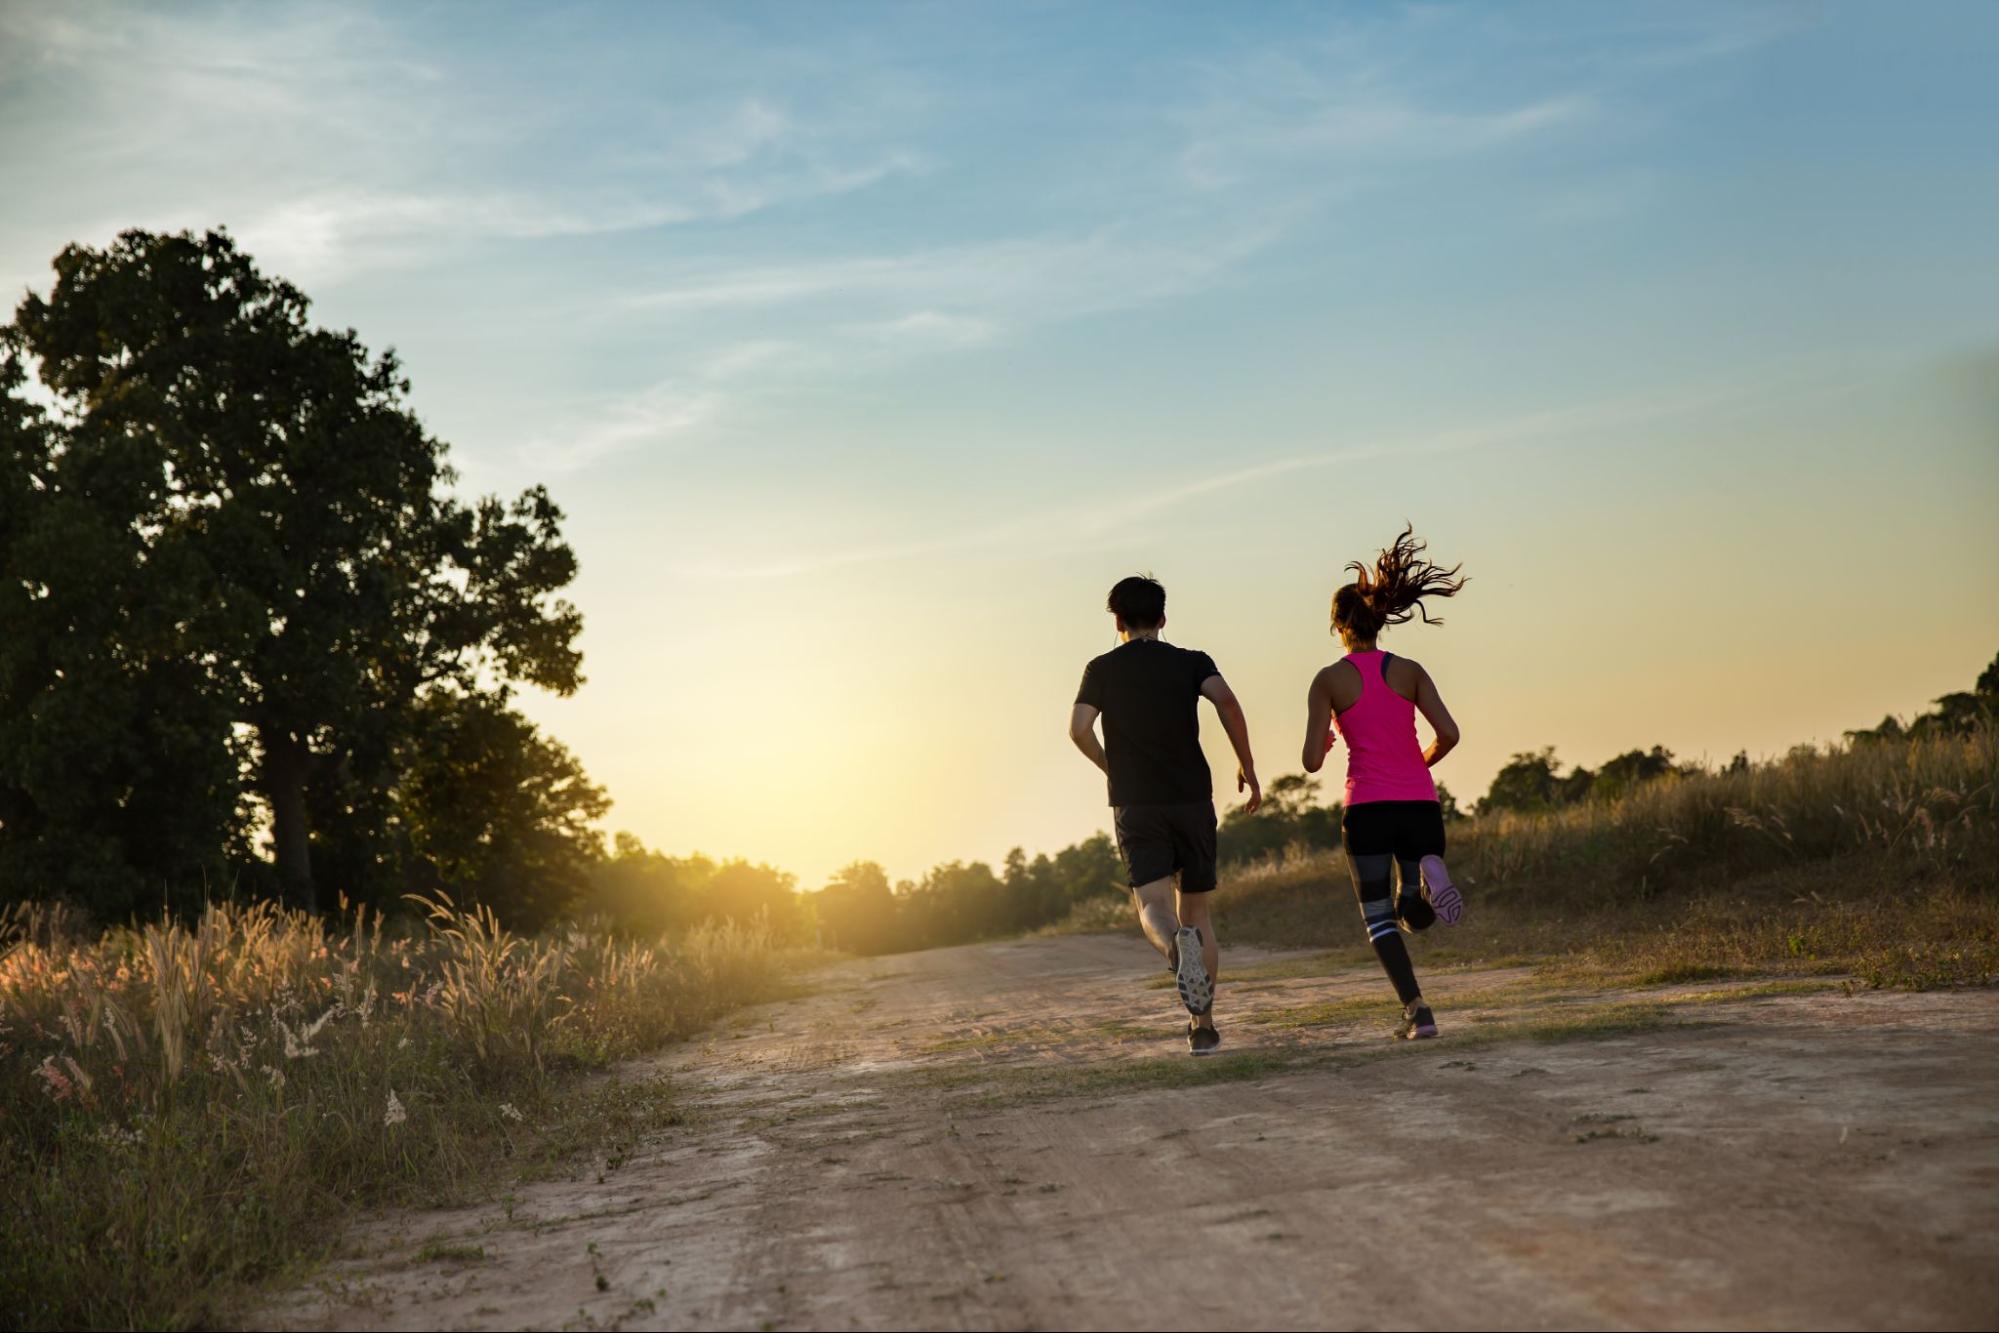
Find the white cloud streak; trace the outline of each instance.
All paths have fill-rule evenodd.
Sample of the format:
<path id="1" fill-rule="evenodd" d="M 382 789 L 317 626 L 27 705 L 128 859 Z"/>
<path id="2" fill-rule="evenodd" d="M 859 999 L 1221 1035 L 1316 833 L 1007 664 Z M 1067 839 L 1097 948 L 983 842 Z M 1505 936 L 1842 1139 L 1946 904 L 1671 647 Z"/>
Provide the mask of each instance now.
<path id="1" fill-rule="evenodd" d="M 1572 92 L 1485 112 L 1453 111 L 1416 106 L 1398 96 L 1377 93 L 1323 103 L 1314 98 L 1237 102 L 1206 115 L 1180 158 L 1189 181 L 1206 188 L 1233 187 L 1255 176 L 1291 169 L 1360 170 L 1405 169 L 1415 163 L 1500 149 L 1587 120 L 1596 105 L 1587 93 Z"/>
<path id="2" fill-rule="evenodd" d="M 789 578 L 853 566 L 995 550 L 1031 550 L 1039 554 L 1088 548 L 1120 537 L 1152 518 L 1197 499 L 1301 474 L 1386 458 L 1399 462 L 1565 438 L 1629 427 L 1762 396 L 1782 386 L 1766 380 L 1715 385 L 1673 394 L 1651 395 L 1548 409 L 1493 422 L 1466 425 L 1408 437 L 1343 445 L 1190 478 L 1118 502 L 1055 506 L 1000 523 L 929 538 L 799 554 L 755 563 L 694 562 L 677 567 L 680 576 L 697 579 L 761 581 Z"/>
<path id="3" fill-rule="evenodd" d="M 632 394 L 582 413 L 583 424 L 559 435 L 544 435 L 519 447 L 520 460 L 539 471 L 568 474 L 630 451 L 678 444 L 691 433 L 723 416 L 731 403 L 726 385 L 780 363 L 795 353 L 792 343 L 762 338 L 725 347 L 697 362 L 687 374 L 668 378 Z"/>

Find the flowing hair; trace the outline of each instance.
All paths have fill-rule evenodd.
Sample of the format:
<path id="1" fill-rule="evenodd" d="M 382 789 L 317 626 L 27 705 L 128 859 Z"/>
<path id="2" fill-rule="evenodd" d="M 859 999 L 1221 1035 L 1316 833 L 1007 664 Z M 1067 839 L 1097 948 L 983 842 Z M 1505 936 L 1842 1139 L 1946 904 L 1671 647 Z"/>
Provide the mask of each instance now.
<path id="1" fill-rule="evenodd" d="M 1376 559 L 1372 568 L 1357 560 L 1346 567 L 1355 574 L 1355 580 L 1339 588 L 1332 601 L 1332 618 L 1335 629 L 1346 628 L 1362 640 L 1374 638 L 1386 625 L 1401 624 L 1418 614 L 1426 624 L 1442 624 L 1442 617 L 1433 617 L 1424 603 L 1425 598 L 1448 598 L 1457 594 L 1468 580 L 1458 575 L 1462 564 L 1446 569 L 1422 557 L 1428 545 L 1414 536 L 1412 523 Z"/>

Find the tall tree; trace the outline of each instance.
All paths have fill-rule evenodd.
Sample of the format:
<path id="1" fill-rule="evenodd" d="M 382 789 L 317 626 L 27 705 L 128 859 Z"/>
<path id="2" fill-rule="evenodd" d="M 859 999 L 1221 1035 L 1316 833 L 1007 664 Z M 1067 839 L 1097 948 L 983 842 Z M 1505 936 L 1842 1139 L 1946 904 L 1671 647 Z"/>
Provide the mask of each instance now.
<path id="1" fill-rule="evenodd" d="M 1672 751 L 1656 744 L 1648 751 L 1634 749 L 1607 760 L 1597 772 L 1590 794 L 1595 799 L 1616 799 L 1629 793 L 1644 783 L 1672 775 L 1680 771 L 1674 762 Z"/>
<path id="2" fill-rule="evenodd" d="M 203 665 L 183 654 L 172 626 L 190 607 L 185 564 L 173 548 L 149 551 L 135 520 L 146 481 L 129 448 L 71 449 L 68 424 L 33 401 L 22 355 L 0 343 L 0 897 L 64 896 L 110 918 L 228 888 L 230 860 L 248 850 L 238 833 L 241 753 L 226 710 L 200 693 Z"/>
<path id="3" fill-rule="evenodd" d="M 568 693 L 580 683 L 579 612 L 556 595 L 575 577 L 575 559 L 559 533 L 560 512 L 543 489 L 467 505 L 454 498 L 444 450 L 407 407 L 408 384 L 392 351 L 373 358 L 353 332 L 314 328 L 300 290 L 261 273 L 225 232 L 162 235 L 130 230 L 105 249 L 71 246 L 55 259 L 56 282 L 46 298 L 30 293 L 1 335 L 15 399 L 22 367 L 33 366 L 55 407 L 31 430 L 10 429 L 7 439 L 31 478 L 22 522 L 9 521 L 4 559 L 10 586 L 7 629 L 36 636 L 0 681 L 0 713 L 70 688 L 50 636 L 77 636 L 81 651 L 117 659 L 132 642 L 200 677 L 183 695 L 223 720 L 222 740 L 241 746 L 248 784 L 267 805 L 279 879 L 290 901 L 315 903 L 310 793 L 316 784 L 383 763 L 411 731 L 419 701 L 433 690 L 497 700 L 514 681 Z M 140 579 L 144 603 L 126 591 L 118 624 L 103 623 L 62 568 L 79 533 L 111 572 Z M 22 599 L 50 603 L 15 621 Z"/>
<path id="4" fill-rule="evenodd" d="M 1539 751 L 1516 753 L 1495 775 L 1487 793 L 1478 806 L 1478 813 L 1489 814 L 1498 811 L 1531 811 L 1548 809 L 1560 801 L 1562 784 L 1553 748 L 1547 747 Z"/>
<path id="5" fill-rule="evenodd" d="M 583 899 L 603 850 L 592 825 L 611 805 L 564 745 L 544 736 L 522 716 L 493 699 L 436 691 L 425 698 L 407 753 L 398 764 L 396 814 L 407 835 L 410 863 L 402 884 L 448 892 L 456 901 L 484 903 L 515 928 L 539 929 Z"/>

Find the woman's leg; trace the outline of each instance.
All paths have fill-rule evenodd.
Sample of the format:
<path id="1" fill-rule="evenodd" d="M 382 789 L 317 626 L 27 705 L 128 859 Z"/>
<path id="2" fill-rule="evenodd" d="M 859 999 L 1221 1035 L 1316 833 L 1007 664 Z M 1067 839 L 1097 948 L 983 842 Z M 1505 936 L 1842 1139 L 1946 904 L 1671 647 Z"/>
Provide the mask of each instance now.
<path id="1" fill-rule="evenodd" d="M 1398 857 L 1408 857 L 1403 863 L 1404 892 L 1427 906 L 1431 917 L 1447 926 L 1456 926 L 1464 914 L 1464 900 L 1445 866 L 1446 833 L 1440 805 L 1425 803 L 1414 812 L 1407 831 L 1408 843 L 1398 849 Z"/>
<path id="2" fill-rule="evenodd" d="M 1396 864 L 1398 882 L 1395 896 L 1396 914 L 1401 923 L 1413 931 L 1424 931 L 1437 921 L 1437 913 L 1422 892 L 1423 879 L 1420 858 L 1407 859 L 1397 856 Z"/>
<path id="3" fill-rule="evenodd" d="M 1441 806 L 1433 802 L 1397 803 L 1394 851 L 1398 875 L 1396 905 L 1398 918 L 1413 931 L 1424 931 L 1438 920 L 1440 912 L 1425 893 L 1424 860 L 1431 857 L 1441 858 L 1444 848 Z"/>
<path id="4" fill-rule="evenodd" d="M 1395 869 L 1393 812 L 1366 804 L 1347 808 L 1342 819 L 1342 840 L 1365 928 L 1384 970 L 1406 1010 L 1421 998 L 1410 959 L 1397 922 L 1392 898 Z"/>

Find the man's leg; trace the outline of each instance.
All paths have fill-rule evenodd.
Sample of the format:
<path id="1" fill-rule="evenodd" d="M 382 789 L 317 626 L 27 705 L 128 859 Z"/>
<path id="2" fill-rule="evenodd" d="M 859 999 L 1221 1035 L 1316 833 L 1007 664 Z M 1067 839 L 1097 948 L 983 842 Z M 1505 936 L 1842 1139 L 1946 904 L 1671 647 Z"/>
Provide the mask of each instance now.
<path id="1" fill-rule="evenodd" d="M 1171 963 L 1175 961 L 1174 940 L 1179 924 L 1174 908 L 1175 877 L 1168 875 L 1133 889 L 1140 923 L 1147 940 Z"/>
<path id="2" fill-rule="evenodd" d="M 1178 918 L 1181 925 L 1198 929 L 1202 940 L 1203 960 L 1211 986 L 1218 982 L 1218 943 L 1209 908 L 1211 892 L 1182 892 L 1177 895 Z M 1209 1012 L 1196 1017 L 1198 1026 L 1211 1028 L 1213 1024 L 1212 1006 Z"/>
<path id="3" fill-rule="evenodd" d="M 1172 897 L 1175 885 L 1175 861 L 1168 831 L 1163 825 L 1160 806 L 1122 806 L 1113 809 L 1113 829 L 1143 933 L 1171 966 L 1175 961 L 1174 944 L 1178 923 L 1174 915 Z"/>

